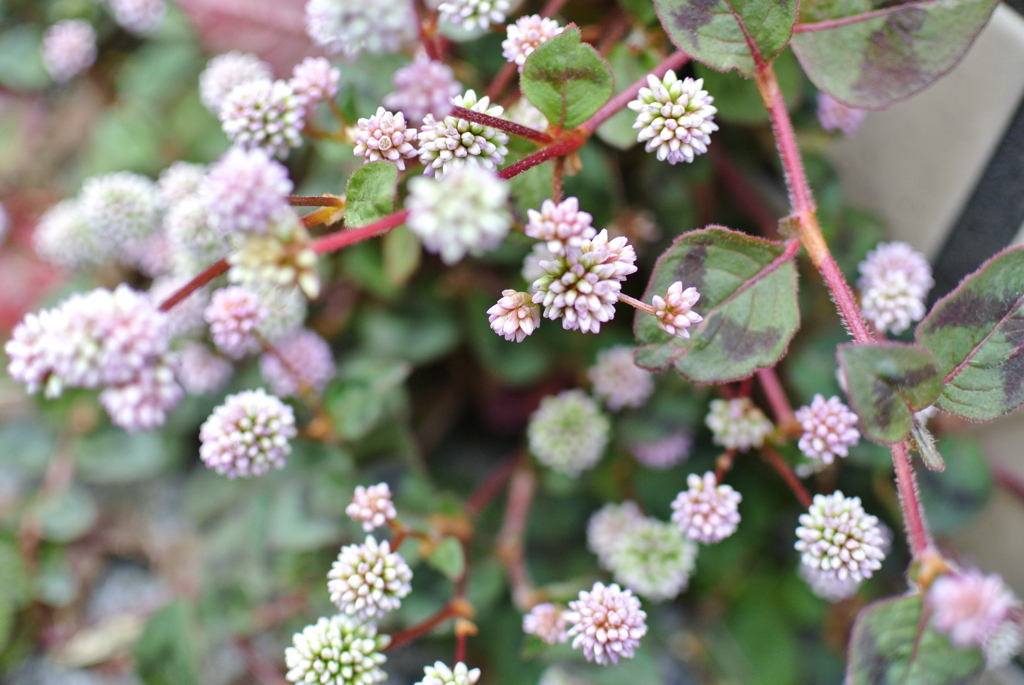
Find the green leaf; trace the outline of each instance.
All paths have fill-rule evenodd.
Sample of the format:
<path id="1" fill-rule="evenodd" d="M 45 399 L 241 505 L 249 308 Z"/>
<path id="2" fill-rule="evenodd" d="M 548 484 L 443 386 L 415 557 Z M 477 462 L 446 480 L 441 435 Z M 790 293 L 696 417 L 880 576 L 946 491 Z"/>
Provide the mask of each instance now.
<path id="1" fill-rule="evenodd" d="M 932 404 L 941 390 L 941 377 L 938 360 L 925 348 L 903 343 L 882 343 L 867 345 L 848 343 L 839 346 L 837 356 L 847 384 L 847 392 L 852 407 L 860 418 L 862 431 L 869 439 L 884 444 L 892 444 L 906 439 L 910 434 L 914 413 Z"/>
<path id="2" fill-rule="evenodd" d="M 554 126 L 564 129 L 571 129 L 583 123 L 611 98 L 615 80 L 608 65 L 592 46 L 581 43 L 580 30 L 571 23 L 560 34 L 541 45 L 527 58 L 521 78 L 521 91 L 547 118 Z"/>
<path id="3" fill-rule="evenodd" d="M 642 312 L 636 314 L 634 332 L 640 346 L 636 353 L 636 363 L 651 370 L 662 370 L 672 366 L 686 379 L 699 384 L 730 382 L 747 377 L 759 368 L 773 366 L 782 356 L 799 325 L 796 267 L 792 258 L 785 258 L 785 244 L 753 237 L 721 227 L 713 226 L 684 234 L 659 258 L 644 297 L 648 303 L 655 294 L 663 295 L 674 281 L 682 281 L 684 287 L 695 287 L 702 295 L 694 310 L 705 318 L 701 323 L 691 327 L 689 340 L 670 336 L 659 328 L 654 317 Z"/>
<path id="4" fill-rule="evenodd" d="M 922 601 L 920 596 L 910 596 L 876 602 L 863 609 L 855 622 L 849 648 L 846 685 L 965 685 L 977 683 L 985 664 L 979 649 L 963 650 L 955 648 L 946 636 L 937 632 L 929 625 L 922 626 Z"/>
<path id="5" fill-rule="evenodd" d="M 406 283 L 419 266 L 422 254 L 421 244 L 417 236 L 404 226 L 399 226 L 388 233 L 382 240 L 382 252 L 384 273 L 395 286 L 400 287 Z"/>
<path id="6" fill-rule="evenodd" d="M 754 75 L 759 62 L 771 63 L 789 41 L 796 18 L 796 0 L 655 0 L 655 8 L 662 25 L 674 44 L 695 59 L 718 71 L 727 71 L 734 68 L 747 77 Z"/>
<path id="7" fill-rule="evenodd" d="M 23 24 L 14 27 L 0 34 L 0 84 L 13 90 L 31 90 L 42 89 L 52 81 L 41 60 L 41 47 L 42 37 L 38 26 Z"/>
<path id="8" fill-rule="evenodd" d="M 425 559 L 428 564 L 453 581 L 461 576 L 465 568 L 465 557 L 463 547 L 457 538 L 449 536 L 443 539 Z"/>
<path id="9" fill-rule="evenodd" d="M 858 108 L 879 109 L 906 98 L 931 84 L 946 73 L 960 60 L 983 27 L 997 4 L 996 0 L 923 0 L 828 0 L 823 2 L 801 3 L 800 23 L 806 29 L 819 22 L 829 22 L 817 30 L 796 31 L 792 40 L 793 48 L 806 72 L 815 85 L 845 104 Z"/>
<path id="10" fill-rule="evenodd" d="M 324 394 L 325 403 L 341 439 L 354 440 L 363 437 L 381 420 L 389 406 L 389 396 L 402 385 L 412 369 L 409 363 L 361 358 L 350 361 L 339 370 L 339 378 L 328 386 Z"/>
<path id="11" fill-rule="evenodd" d="M 378 220 L 394 212 L 398 169 L 395 165 L 384 161 L 368 163 L 356 170 L 349 179 L 346 191 L 345 225 L 350 228 L 360 227 Z"/>
<path id="12" fill-rule="evenodd" d="M 333 521 L 311 516 L 307 510 L 308 497 L 300 483 L 293 481 L 286 484 L 276 493 L 272 504 L 269 519 L 268 541 L 273 549 L 284 551 L 299 552 L 319 549 L 338 538 L 340 531 L 339 525 Z"/>
<path id="13" fill-rule="evenodd" d="M 704 78 L 704 87 L 714 98 L 714 104 L 717 109 L 716 119 L 720 118 L 727 121 L 744 124 L 754 124 L 769 121 L 769 116 L 756 85 L 752 80 L 743 78 L 736 74 L 717 72 L 701 64 L 694 64 L 695 77 Z M 774 63 L 775 72 L 788 109 L 792 111 L 801 105 L 803 87 L 805 83 L 798 63 L 791 51 L 786 50 L 777 57 Z"/>
<path id="14" fill-rule="evenodd" d="M 944 378 L 942 392 L 937 404 L 940 408 L 971 420 L 988 421 L 1012 411 L 1024 403 L 1024 289 L 1024 247 L 1014 247 L 993 257 L 967 278 L 954 290 L 936 303 L 932 310 L 917 327 L 916 336 L 918 343 L 933 351 L 938 359 Z"/>
<path id="15" fill-rule="evenodd" d="M 944 457 L 946 468 L 945 472 L 924 471 L 918 472 L 918 483 L 922 502 L 932 531 L 937 534 L 947 534 L 960 529 L 984 509 L 988 502 L 992 488 L 991 475 L 980 444 L 969 438 L 958 436 L 944 436 L 938 443 L 938 450 Z"/>
<path id="16" fill-rule="evenodd" d="M 179 599 L 166 606 L 151 617 L 144 630 L 135 649 L 135 663 L 137 675 L 145 685 L 175 685 L 199 682 L 193 637 L 194 631 L 187 604 Z"/>
<path id="17" fill-rule="evenodd" d="M 76 448 L 76 464 L 82 481 L 95 484 L 122 484 L 141 480 L 157 475 L 171 460 L 172 445 L 167 438 L 153 432 L 126 433 L 122 430 L 113 428 L 81 439 Z"/>
<path id="18" fill-rule="evenodd" d="M 89 532 L 98 517 L 98 508 L 92 495 L 82 487 L 71 485 L 55 498 L 42 501 L 38 504 L 37 513 L 42 523 L 42 537 L 48 541 L 66 543 L 79 538 Z"/>

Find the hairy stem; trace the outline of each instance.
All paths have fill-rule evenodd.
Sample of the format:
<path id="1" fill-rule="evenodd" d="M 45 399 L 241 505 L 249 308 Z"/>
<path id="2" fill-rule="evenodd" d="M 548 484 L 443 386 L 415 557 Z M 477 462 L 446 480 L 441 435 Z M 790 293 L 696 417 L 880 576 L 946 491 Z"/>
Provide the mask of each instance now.
<path id="1" fill-rule="evenodd" d="M 770 116 L 789 192 L 799 238 L 815 266 L 823 276 L 844 321 L 855 341 L 862 344 L 873 343 L 873 337 L 861 315 L 852 291 L 835 262 L 821 232 L 809 183 L 804 170 L 793 127 L 779 86 L 772 67 L 768 65 L 756 75 L 756 82 Z"/>
<path id="2" fill-rule="evenodd" d="M 562 156 L 574 151 L 583 145 L 588 135 L 582 135 L 574 131 L 568 131 L 553 144 L 539 150 L 501 170 L 498 175 L 503 179 L 509 179 L 532 168 L 552 159 Z"/>
<path id="3" fill-rule="evenodd" d="M 345 207 L 345 202 L 342 198 L 332 195 L 324 195 L 322 196 L 289 196 L 286 198 L 291 206 L 329 207 Z"/>
<path id="4" fill-rule="evenodd" d="M 384 234 L 405 222 L 408 216 L 408 211 L 401 210 L 362 227 L 345 229 L 326 235 L 312 242 L 311 248 L 318 254 L 324 254 L 333 252 L 375 236 Z"/>
<path id="5" fill-rule="evenodd" d="M 229 268 L 226 259 L 222 259 L 209 267 L 176 292 L 169 297 L 160 305 L 159 309 L 164 312 L 168 311 L 181 302 L 194 292 L 211 281 L 227 272 Z"/>
<path id="6" fill-rule="evenodd" d="M 812 499 L 809 493 L 793 472 L 791 468 L 772 446 L 766 444 L 761 447 L 761 451 L 768 462 L 779 474 L 801 504 L 806 509 L 810 507 L 812 503 Z"/>
<path id="7" fill-rule="evenodd" d="M 402 631 L 393 634 L 390 643 L 383 651 L 388 652 L 404 644 L 415 640 L 431 631 L 445 621 L 460 615 L 460 613 L 456 610 L 454 602 L 449 602 L 432 616 L 417 625 Z"/>
<path id="8" fill-rule="evenodd" d="M 911 547 L 915 557 L 919 557 L 929 548 L 930 538 L 919 499 L 916 480 L 905 443 L 900 442 L 891 447 L 895 469 L 895 476 L 897 488 Z"/>
<path id="9" fill-rule="evenodd" d="M 771 406 L 777 424 L 785 430 L 797 423 L 796 417 L 774 368 L 764 368 L 757 371 L 757 376 L 761 386 Z"/>
<path id="10" fill-rule="evenodd" d="M 535 594 L 525 559 L 523 541 L 531 504 L 537 484 L 536 476 L 529 463 L 524 461 L 519 466 L 511 479 L 504 522 L 498 536 L 496 547 L 497 555 L 506 567 L 512 592 L 513 602 L 520 611 L 528 611 L 534 603 Z"/>
<path id="11" fill-rule="evenodd" d="M 500 130 L 505 132 L 543 144 L 550 144 L 554 139 L 548 134 L 511 121 L 472 110 L 459 106 L 454 106 L 451 114 L 462 119 Z"/>

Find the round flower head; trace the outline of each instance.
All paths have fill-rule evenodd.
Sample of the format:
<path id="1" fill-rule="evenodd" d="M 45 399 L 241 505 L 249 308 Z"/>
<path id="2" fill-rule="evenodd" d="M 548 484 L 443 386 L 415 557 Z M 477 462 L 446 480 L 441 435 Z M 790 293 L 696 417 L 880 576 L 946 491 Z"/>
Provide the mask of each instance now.
<path id="1" fill-rule="evenodd" d="M 816 495 L 808 512 L 800 516 L 795 549 L 802 553 L 801 561 L 805 565 L 831 575 L 840 580 L 851 578 L 858 582 L 870 577 L 881 565 L 886 545 L 877 517 L 866 514 L 858 497 L 845 497 L 842 492 L 837 491 L 831 495 Z"/>
<path id="2" fill-rule="evenodd" d="M 579 209 L 579 200 L 575 197 L 569 197 L 557 205 L 549 199 L 543 201 L 540 212 L 532 209 L 527 210 L 529 220 L 525 227 L 525 233 L 530 237 L 546 242 L 548 250 L 553 254 L 564 255 L 569 247 L 579 248 L 584 240 L 594 239 L 596 231 L 592 226 L 592 215 Z"/>
<path id="3" fill-rule="evenodd" d="M 302 143 L 301 133 L 305 124 L 305 112 L 304 101 L 296 95 L 287 82 L 259 79 L 244 83 L 236 87 L 224 98 L 218 114 L 223 130 L 234 145 L 247 149 L 260 148 L 279 158 L 286 157 L 290 148 L 297 147 Z"/>
<path id="4" fill-rule="evenodd" d="M 234 359 L 240 359 L 259 350 L 261 346 L 255 334 L 257 327 L 265 318 L 267 314 L 257 294 L 241 287 L 232 286 L 214 291 L 209 305 L 204 312 L 204 318 L 210 325 L 210 335 L 217 349 Z"/>
<path id="5" fill-rule="evenodd" d="M 424 667 L 424 678 L 415 685 L 475 685 L 480 678 L 481 672 L 479 668 L 469 669 L 465 663 L 459 662 L 455 664 L 454 668 L 450 668 L 442 662 L 438 661 L 432 666 Z"/>
<path id="6" fill-rule="evenodd" d="M 289 337 L 276 343 L 276 354 L 265 353 L 260 359 L 260 370 L 262 375 L 268 382 L 273 393 L 283 397 L 297 395 L 304 385 L 316 392 L 320 392 L 335 374 L 335 367 L 330 348 L 326 341 L 310 329 L 300 329 Z"/>
<path id="7" fill-rule="evenodd" d="M 503 24 L 506 20 L 506 16 L 511 8 L 511 0 L 446 0 L 438 6 L 440 20 L 451 24 L 469 29 L 475 28 L 486 29 L 492 24 Z"/>
<path id="8" fill-rule="evenodd" d="M 687 479 L 688 489 L 679 493 L 671 505 L 674 511 L 672 519 L 688 539 L 708 544 L 717 543 L 734 533 L 740 521 L 738 509 L 742 496 L 729 485 L 719 485 L 715 473 L 708 471 L 702 477 L 696 474 L 690 474 Z"/>
<path id="9" fill-rule="evenodd" d="M 262 388 L 228 396 L 223 404 L 216 408 L 200 429 L 200 457 L 208 467 L 229 478 L 258 476 L 266 473 L 272 468 L 283 468 L 286 456 L 292 451 L 289 440 L 297 435 L 293 410 L 276 397 L 266 394 Z"/>
<path id="10" fill-rule="evenodd" d="M 401 112 L 394 114 L 379 106 L 376 114 L 368 118 L 360 118 L 357 122 L 356 143 L 353 154 L 364 157 L 366 163 L 383 160 L 394 163 L 399 170 L 406 170 L 405 160 L 417 158 L 419 153 L 413 144 L 417 137 L 417 129 L 407 127 L 404 116 Z"/>
<path id="11" fill-rule="evenodd" d="M 645 518 L 631 528 L 609 559 L 609 566 L 616 581 L 642 596 L 656 602 L 672 599 L 685 590 L 695 566 L 698 549 L 694 543 L 687 540 L 679 529 L 671 523 L 665 523 L 652 518 Z"/>
<path id="12" fill-rule="evenodd" d="M 611 423 L 596 403 L 581 390 L 566 390 L 557 395 L 544 398 L 539 407 L 532 415 L 527 430 L 530 450 L 542 464 L 567 475 L 574 476 L 594 466 L 600 459 L 607 444 Z"/>
<path id="13" fill-rule="evenodd" d="M 232 148 L 217 162 L 211 167 L 201 187 L 200 194 L 209 216 L 210 224 L 223 234 L 252 233 L 264 234 L 280 216 L 288 211 L 289 206 L 286 198 L 293 188 L 286 168 L 260 149 L 246 150 Z"/>
<path id="14" fill-rule="evenodd" d="M 403 558 L 396 552 L 392 552 L 388 541 L 377 542 L 373 536 L 367 536 L 365 543 L 346 546 L 342 548 L 328 575 L 328 589 L 331 599 L 345 614 L 364 620 L 383 617 L 386 613 L 400 607 L 402 599 L 410 593 L 412 572 Z"/>
<path id="15" fill-rule="evenodd" d="M 230 378 L 233 372 L 233 366 L 227 360 L 211 351 L 202 343 L 191 341 L 184 345 L 177 357 L 177 362 L 175 368 L 177 378 L 187 394 L 194 396 L 199 396 L 213 393 L 221 389 Z"/>
<path id="16" fill-rule="evenodd" d="M 573 639 L 571 644 L 574 649 L 582 648 L 586 659 L 600 664 L 617 663 L 620 658 L 632 658 L 640 640 L 647 632 L 646 613 L 642 611 L 640 601 L 628 590 L 622 590 L 618 584 L 604 585 L 598 581 L 590 591 L 580 591 L 578 600 L 571 601 L 564 618 L 570 625 L 568 635 Z"/>
<path id="17" fill-rule="evenodd" d="M 296 288 L 283 288 L 274 286 L 270 287 L 255 288 L 251 291 L 258 295 L 262 305 L 267 312 L 267 316 L 257 328 L 258 332 L 270 342 L 275 344 L 294 335 L 301 327 L 308 311 L 308 299 Z"/>
<path id="18" fill-rule="evenodd" d="M 954 644 L 962 648 L 983 647 L 1009 617 L 1012 610 L 1019 606 L 1019 602 L 997 573 L 986 576 L 973 568 L 962 573 L 942 575 L 933 582 L 928 593 L 927 601 L 932 610 L 932 621 L 936 630 L 948 634 Z"/>
<path id="19" fill-rule="evenodd" d="M 507 289 L 502 292 L 502 296 L 497 303 L 487 310 L 491 327 L 494 332 L 503 336 L 506 340 L 520 342 L 533 332 L 540 324 L 540 311 L 538 306 L 533 303 L 528 293 Z"/>
<path id="20" fill-rule="evenodd" d="M 451 100 L 462 92 L 462 87 L 455 79 L 453 70 L 442 62 L 430 59 L 424 54 L 419 54 L 410 64 L 396 71 L 392 80 L 395 91 L 384 96 L 383 105 L 389 110 L 403 113 L 409 122 L 422 122 L 427 115 L 442 119 L 450 114 L 452 107 Z"/>
<path id="21" fill-rule="evenodd" d="M 212 215 L 201 197 L 193 196 L 184 199 L 174 205 L 164 216 L 164 233 L 172 256 L 173 268 L 176 272 L 190 277 L 227 255 L 231 250 L 231 236 L 213 228 L 210 222 Z M 232 216 L 229 220 L 234 221 L 240 217 Z"/>
<path id="22" fill-rule="evenodd" d="M 419 135 L 419 150 L 420 162 L 425 166 L 424 175 L 442 177 L 460 167 L 469 166 L 492 170 L 504 162 L 507 152 L 508 135 L 497 129 L 449 115 L 438 122 L 431 113 L 425 116 Z M 451 102 L 456 106 L 500 118 L 504 110 L 501 106 L 491 106 L 488 96 L 478 99 L 474 90 L 468 90 L 465 94 L 455 96 Z"/>
<path id="23" fill-rule="evenodd" d="M 562 317 L 563 329 L 580 330 L 585 333 L 599 333 L 601 324 L 614 318 L 614 307 L 626 276 L 636 271 L 634 250 L 623 236 L 609 241 L 607 230 L 603 230 L 592 239 L 585 239 L 579 248 L 569 248 L 565 255 L 556 255 L 554 259 L 540 263 L 546 274 L 533 282 L 533 301 L 545 307 L 544 317 L 554 320 Z"/>
<path id="24" fill-rule="evenodd" d="M 598 354 L 595 364 L 586 372 L 592 384 L 592 390 L 595 395 L 604 400 L 608 410 L 617 411 L 625 407 L 642 407 L 654 391 L 654 379 L 651 373 L 637 366 L 633 360 L 633 346 L 615 346 Z"/>
<path id="25" fill-rule="evenodd" d="M 382 652 L 390 642 L 390 636 L 378 635 L 375 624 L 357 622 L 346 616 L 338 615 L 330 618 L 322 617 L 315 624 L 306 626 L 302 631 L 293 635 L 293 645 L 285 650 L 286 680 L 295 683 L 318 683 L 322 685 L 373 685 L 387 680 L 387 674 L 380 668 L 387 660 Z"/>
<path id="26" fill-rule="evenodd" d="M 705 420 L 706 425 L 712 430 L 714 443 L 729 449 L 744 451 L 761 446 L 767 436 L 773 432 L 774 427 L 764 414 L 749 398 L 743 397 L 729 400 L 716 399 L 710 402 L 710 410 Z"/>
<path id="27" fill-rule="evenodd" d="M 128 382 L 120 385 L 107 387 L 99 394 L 98 399 L 110 417 L 113 424 L 129 432 L 135 432 L 141 430 L 152 430 L 165 424 L 167 413 L 177 406 L 184 394 L 176 380 L 171 361 L 161 361 L 138 371 L 137 375 Z"/>
<path id="28" fill-rule="evenodd" d="M 524 633 L 534 635 L 546 643 L 551 645 L 566 642 L 568 638 L 563 609 L 551 603 L 542 603 L 534 606 L 524 615 L 522 624 Z"/>
<path id="29" fill-rule="evenodd" d="M 159 229 L 160 202 L 158 189 L 155 183 L 146 177 L 130 172 L 119 172 L 90 178 L 84 184 L 78 200 L 78 206 L 84 220 L 99 237 L 102 242 L 114 246 L 107 249 L 116 250 L 134 240 L 148 237 Z"/>
<path id="30" fill-rule="evenodd" d="M 407 224 L 411 231 L 419 237 L 426 250 L 438 254 L 446 264 L 453 264 L 461 260 L 466 254 L 479 255 L 499 247 L 511 227 L 512 219 L 507 207 L 509 185 L 492 172 L 481 169 L 457 169 L 440 180 L 418 177 L 410 180 L 406 208 L 409 212 Z"/>
<path id="31" fill-rule="evenodd" d="M 668 469 L 682 462 L 689 456 L 693 443 L 691 434 L 684 430 L 666 436 L 660 439 L 648 442 L 634 443 L 630 446 L 630 450 L 638 462 L 651 469 L 660 470 Z"/>
<path id="32" fill-rule="evenodd" d="M 179 161 L 172 164 L 161 172 L 158 179 L 158 191 L 162 207 L 167 209 L 197 194 L 204 178 L 206 173 L 206 166 L 199 164 Z"/>
<path id="33" fill-rule="evenodd" d="M 358 0 L 309 0 L 306 4 L 306 31 L 315 43 L 330 52 L 343 54 L 346 58 L 353 58 L 363 51 L 373 54 L 398 53 L 405 47 L 414 43 L 417 36 L 418 24 L 414 7 L 410 0 L 385 0 L 369 3 Z"/>
<path id="34" fill-rule="evenodd" d="M 911 323 L 921 319 L 925 312 L 924 301 L 934 283 L 930 266 L 923 255 L 915 251 L 909 244 L 901 242 L 880 243 L 858 266 L 861 276 L 857 282 L 861 292 L 862 313 L 882 333 L 889 331 L 897 335 L 907 329 Z"/>
<path id="35" fill-rule="evenodd" d="M 30 315 L 16 327 L 5 348 L 12 378 L 27 385 L 30 393 L 45 387 L 47 397 L 59 396 L 64 387 L 96 388 L 101 386 L 124 385 L 138 380 L 141 373 L 160 365 L 169 348 L 170 338 L 166 314 L 158 311 L 146 295 L 134 291 L 123 284 L 113 291 L 99 288 L 85 294 L 75 294 L 53 309 Z"/>
<path id="36" fill-rule="evenodd" d="M 849 107 L 839 102 L 823 91 L 818 93 L 817 100 L 817 116 L 820 124 L 825 131 L 834 132 L 842 132 L 846 137 L 851 137 L 858 131 L 866 116 L 866 111 Z"/>
<path id="37" fill-rule="evenodd" d="M 833 603 L 839 602 L 854 596 L 862 583 L 850 576 L 840 580 L 833 572 L 800 564 L 798 568 L 798 574 L 809 586 L 812 592 L 819 597 Z"/>
<path id="38" fill-rule="evenodd" d="M 507 61 L 516 63 L 521 73 L 527 57 L 542 44 L 561 33 L 563 29 L 555 20 L 537 15 L 528 15 L 520 18 L 513 24 L 509 24 L 507 28 L 507 39 L 502 43 L 503 55 Z"/>
<path id="39" fill-rule="evenodd" d="M 611 561 L 616 551 L 635 528 L 641 525 L 645 519 L 639 507 L 635 502 L 626 500 L 620 504 L 608 503 L 590 517 L 587 528 L 587 547 L 596 555 L 604 568 L 609 569 Z"/>
<path id="40" fill-rule="evenodd" d="M 378 527 L 384 526 L 397 517 L 397 512 L 391 500 L 391 493 L 387 483 L 381 483 L 367 487 L 356 486 L 352 501 L 346 508 L 346 514 L 355 521 L 360 521 L 365 532 L 369 532 Z"/>
<path id="41" fill-rule="evenodd" d="M 273 75 L 269 66 L 253 54 L 231 51 L 211 59 L 199 78 L 199 88 L 201 101 L 209 110 L 215 113 L 219 112 L 224 101 L 235 88 L 245 83 L 259 80 L 272 81 Z"/>
<path id="42" fill-rule="evenodd" d="M 677 281 L 671 284 L 664 298 L 658 295 L 652 296 L 652 305 L 659 328 L 671 335 L 686 339 L 690 339 L 689 327 L 704 320 L 702 316 L 692 311 L 692 308 L 700 298 L 700 293 L 693 287 L 683 288 L 682 281 Z"/>
<path id="43" fill-rule="evenodd" d="M 799 448 L 807 456 L 830 465 L 836 457 L 847 457 L 849 448 L 858 443 L 860 436 L 856 426 L 858 418 L 836 395 L 826 401 L 822 395 L 816 394 L 810 406 L 802 407 L 796 411 L 796 418 L 801 424 L 803 434 L 799 441 Z"/>
<path id="44" fill-rule="evenodd" d="M 319 294 L 320 284 L 317 268 L 317 255 L 311 247 L 309 234 L 295 213 L 289 210 L 280 215 L 271 225 L 266 235 L 248 235 L 241 243 L 238 249 L 228 255 L 227 260 L 230 266 L 228 280 L 254 290 L 262 290 L 273 287 L 284 288 L 298 287 L 308 298 L 315 298 Z"/>
<path id="45" fill-rule="evenodd" d="M 63 200 L 50 208 L 44 213 L 37 224 L 33 234 L 33 246 L 40 257 L 55 265 L 68 268 L 75 268 L 104 261 L 109 255 L 110 245 L 103 245 L 96 230 L 86 222 L 80 211 L 76 200 Z"/>
<path id="46" fill-rule="evenodd" d="M 331 66 L 330 62 L 324 57 L 307 57 L 293 68 L 293 73 L 289 83 L 296 96 L 301 99 L 307 110 L 320 102 L 331 100 L 335 98 L 338 92 L 341 75 L 340 70 Z"/>
<path id="47" fill-rule="evenodd" d="M 89 22 L 77 19 L 59 21 L 44 32 L 42 44 L 42 61 L 47 71 L 56 83 L 63 83 L 90 67 L 95 61 L 97 56 L 96 35 Z"/>
<path id="48" fill-rule="evenodd" d="M 710 134 L 719 129 L 713 120 L 717 109 L 711 105 L 714 99 L 703 89 L 703 79 L 695 80 L 689 77 L 679 80 L 674 71 L 669 70 L 661 80 L 653 75 L 648 76 L 649 87 L 640 89 L 637 99 L 628 103 L 628 107 L 638 113 L 634 128 L 639 129 L 638 142 L 646 142 L 646 152 L 657 152 L 657 159 L 674 164 L 681 162 L 692 162 L 695 156 L 705 153 L 710 142 Z"/>
<path id="49" fill-rule="evenodd" d="M 163 23 L 167 9 L 165 0 L 106 0 L 116 22 L 130 32 L 136 34 L 145 34 L 158 28 Z"/>

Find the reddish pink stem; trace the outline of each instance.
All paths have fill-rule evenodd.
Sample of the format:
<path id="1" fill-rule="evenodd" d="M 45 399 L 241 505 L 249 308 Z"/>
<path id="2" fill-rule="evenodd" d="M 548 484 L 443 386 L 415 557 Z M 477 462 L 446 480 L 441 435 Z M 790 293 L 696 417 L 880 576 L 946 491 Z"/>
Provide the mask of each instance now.
<path id="1" fill-rule="evenodd" d="M 159 309 L 164 312 L 168 311 L 186 298 L 200 288 L 228 271 L 229 266 L 226 259 L 222 259 L 209 267 L 176 292 L 169 297 L 160 305 Z"/>
<path id="2" fill-rule="evenodd" d="M 783 427 L 797 423 L 796 417 L 776 372 L 775 368 L 762 368 L 757 371 L 758 379 L 772 408 L 777 423 Z"/>
<path id="3" fill-rule="evenodd" d="M 805 509 L 810 507 L 812 503 L 812 497 L 785 461 L 774 448 L 765 443 L 761 448 L 762 453 L 766 458 L 769 463 L 779 474 L 801 504 Z"/>
<path id="4" fill-rule="evenodd" d="M 896 475 L 896 483 L 912 550 L 916 558 L 925 552 L 929 546 L 929 534 L 924 519 L 918 495 L 915 477 L 905 444 L 901 442 L 891 446 Z"/>
<path id="5" fill-rule="evenodd" d="M 547 147 L 541 149 L 501 170 L 498 175 L 503 179 L 509 179 L 547 161 L 570 153 L 581 147 L 586 140 L 586 136 L 573 134 Z"/>
<path id="6" fill-rule="evenodd" d="M 408 210 L 402 210 L 362 227 L 345 229 L 322 237 L 313 242 L 311 246 L 317 254 L 322 254 L 334 252 L 348 246 L 389 231 L 405 222 L 408 216 Z"/>
<path id="7" fill-rule="evenodd" d="M 452 111 L 453 115 L 465 120 L 474 122 L 543 144 L 550 144 L 554 140 L 550 135 L 505 119 L 474 111 L 460 106 L 455 106 Z"/>

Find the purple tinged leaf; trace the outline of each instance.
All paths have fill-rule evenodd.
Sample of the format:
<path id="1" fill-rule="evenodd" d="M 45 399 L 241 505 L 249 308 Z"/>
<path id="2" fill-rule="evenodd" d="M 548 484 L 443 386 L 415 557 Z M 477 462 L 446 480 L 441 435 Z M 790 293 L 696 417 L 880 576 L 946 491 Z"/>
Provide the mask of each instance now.
<path id="1" fill-rule="evenodd" d="M 896 3 L 885 0 L 828 0 L 824 2 L 802 3 L 800 17 L 792 41 L 793 48 L 806 72 L 817 87 L 848 106 L 866 109 L 881 109 L 910 96 L 934 82 L 958 63 L 983 27 L 997 4 L 996 0 L 904 0 Z"/>
<path id="2" fill-rule="evenodd" d="M 769 64 L 789 42 L 796 17 L 796 2 L 792 0 L 655 0 L 655 9 L 663 27 L 674 44 L 697 60 L 718 71 L 736 69 L 746 77 L 753 76 L 760 64 Z"/>
<path id="3" fill-rule="evenodd" d="M 946 636 L 933 630 L 923 613 L 923 603 L 919 594 L 874 602 L 863 609 L 857 617 L 850 640 L 845 685 L 966 685 L 976 683 L 985 666 L 981 653 L 978 649 L 964 650 L 955 648 Z"/>
<path id="4" fill-rule="evenodd" d="M 989 421 L 1012 411 L 1024 403 L 1024 247 L 1015 247 L 1006 250 L 990 259 L 952 291 L 936 303 L 932 310 L 917 327 L 916 340 L 935 353 L 944 377 L 942 393 L 937 403 L 940 408 L 970 420 Z"/>
<path id="5" fill-rule="evenodd" d="M 881 343 L 866 345 L 847 343 L 838 347 L 837 355 L 847 386 L 847 393 L 851 406 L 861 419 L 861 428 L 866 438 L 884 444 L 892 444 L 904 440 L 910 435 L 915 413 L 933 403 L 941 390 L 942 378 L 938 361 L 930 351 L 922 347 L 900 343 Z"/>
<path id="6" fill-rule="evenodd" d="M 702 296 L 693 309 L 705 319 L 689 329 L 691 337 L 687 339 L 670 336 L 659 328 L 654 317 L 638 311 L 634 324 L 634 332 L 640 346 L 635 355 L 637 364 L 652 370 L 663 370 L 673 366 L 682 377 L 699 384 L 731 382 L 750 376 L 756 369 L 773 366 L 784 354 L 799 325 L 796 267 L 793 261 L 796 243 L 786 244 L 753 237 L 717 226 L 685 233 L 659 258 L 643 298 L 649 303 L 654 294 L 664 296 L 672 282 L 682 281 L 684 287 L 695 287 Z"/>

